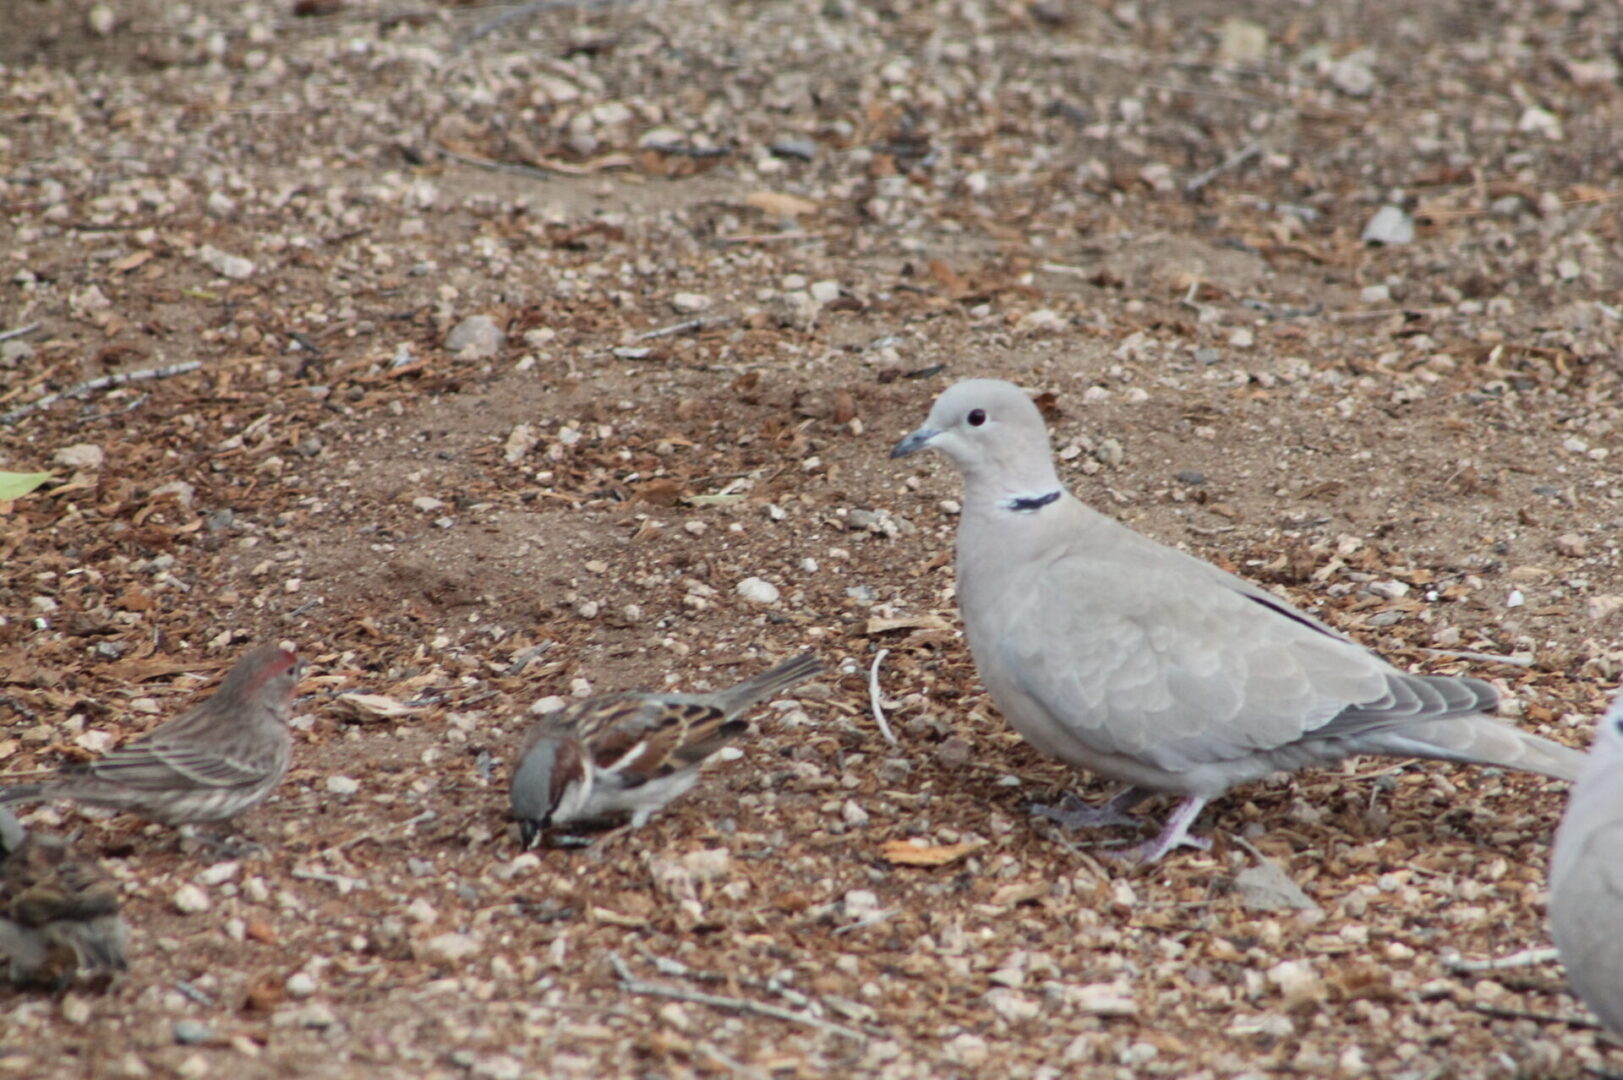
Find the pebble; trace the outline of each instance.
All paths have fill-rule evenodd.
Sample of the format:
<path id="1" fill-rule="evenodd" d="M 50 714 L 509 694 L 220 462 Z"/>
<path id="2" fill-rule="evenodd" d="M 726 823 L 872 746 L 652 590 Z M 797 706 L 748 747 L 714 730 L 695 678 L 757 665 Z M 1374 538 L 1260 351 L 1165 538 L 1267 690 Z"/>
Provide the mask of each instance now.
<path id="1" fill-rule="evenodd" d="M 812 161 L 816 154 L 817 144 L 809 139 L 795 138 L 778 139 L 769 145 L 769 152 L 776 157 L 797 159 L 804 161 Z"/>
<path id="2" fill-rule="evenodd" d="M 444 508 L 445 503 L 438 499 L 430 496 L 418 496 L 411 501 L 415 509 L 427 513 L 435 512 Z"/>
<path id="3" fill-rule="evenodd" d="M 724 879 L 731 874 L 731 858 L 729 850 L 725 848 L 713 848 L 690 852 L 682 857 L 682 866 L 695 881 L 710 882 Z"/>
<path id="4" fill-rule="evenodd" d="M 325 784 L 326 790 L 330 793 L 342 796 L 354 795 L 358 792 L 359 784 L 355 779 L 341 775 L 329 776 Z"/>
<path id="5" fill-rule="evenodd" d="M 737 594 L 747 601 L 764 605 L 776 604 L 780 598 L 780 591 L 777 587 L 761 578 L 751 576 L 740 581 L 736 587 Z"/>
<path id="6" fill-rule="evenodd" d="M 995 1012 L 1009 1022 L 1014 1023 L 1035 1019 L 1041 1012 L 1039 1001 L 1024 993 L 1004 987 L 997 987 L 987 992 L 983 997 Z"/>
<path id="7" fill-rule="evenodd" d="M 187 883 L 177 889 L 172 899 L 172 905 L 177 912 L 183 915 L 197 914 L 207 911 L 211 905 L 208 896 L 198 885 Z"/>
<path id="8" fill-rule="evenodd" d="M 66 1023 L 76 1026 L 82 1026 L 91 1019 L 91 1009 L 87 1000 L 77 994 L 69 993 L 63 997 L 60 1008 L 61 1016 Z"/>
<path id="9" fill-rule="evenodd" d="M 1415 233 L 1413 220 L 1400 206 L 1386 205 L 1380 208 L 1366 224 L 1360 238 L 1365 244 L 1398 245 L 1412 243 Z"/>
<path id="10" fill-rule="evenodd" d="M 1575 533 L 1566 533 L 1556 538 L 1554 545 L 1557 553 L 1563 556 L 1575 558 L 1582 557 L 1587 553 L 1587 546 L 1583 537 Z"/>
<path id="11" fill-rule="evenodd" d="M 448 932 L 428 939 L 421 947 L 426 958 L 443 962 L 453 963 L 477 954 L 482 950 L 483 940 L 480 935 L 456 932 Z"/>
<path id="12" fill-rule="evenodd" d="M 853 889 L 845 893 L 842 903 L 844 915 L 848 920 L 857 921 L 879 911 L 879 899 L 873 891 L 862 889 Z"/>
<path id="13" fill-rule="evenodd" d="M 445 340 L 445 349 L 463 358 L 477 359 L 496 355 L 505 343 L 506 335 L 490 315 L 479 314 L 467 317 L 451 329 Z"/>
<path id="14" fill-rule="evenodd" d="M 174 1022 L 172 1032 L 175 1042 L 182 1045 L 196 1045 L 211 1042 L 215 1039 L 215 1033 L 209 1025 L 200 1021 L 189 1019 L 182 1019 Z"/>
<path id="15" fill-rule="evenodd" d="M 294 973 L 287 978 L 285 988 L 288 995 L 296 999 L 301 999 L 309 997 L 315 994 L 318 988 L 315 980 L 308 972 L 300 971 Z"/>
<path id="16" fill-rule="evenodd" d="M 822 280 L 811 284 L 809 288 L 810 298 L 819 305 L 826 305 L 838 299 L 841 294 L 841 288 L 838 282 L 830 280 Z"/>
<path id="17" fill-rule="evenodd" d="M 1175 474 L 1175 479 L 1180 483 L 1192 486 L 1204 485 L 1207 481 L 1207 476 L 1199 470 L 1182 470 Z"/>
<path id="18" fill-rule="evenodd" d="M 224 277 L 234 280 L 243 280 L 253 275 L 256 270 L 255 264 L 246 258 L 226 253 L 210 245 L 203 245 L 196 250 L 196 258 L 205 266 Z"/>
<path id="19" fill-rule="evenodd" d="M 52 463 L 68 468 L 98 470 L 102 468 L 105 460 L 105 454 L 102 448 L 96 444 L 82 443 L 60 448 L 53 454 Z"/>
<path id="20" fill-rule="evenodd" d="M 240 870 L 240 862 L 234 860 L 216 863 L 207 867 L 196 875 L 196 881 L 205 886 L 216 886 L 224 883 L 234 878 Z"/>
<path id="21" fill-rule="evenodd" d="M 710 297 L 705 295 L 687 292 L 680 292 L 673 295 L 670 301 L 673 309 L 679 313 L 689 314 L 704 311 L 712 306 L 712 301 Z"/>
<path id="22" fill-rule="evenodd" d="M 302 1007 L 280 1010 L 272 1017 L 272 1025 L 276 1027 L 296 1027 L 316 1029 L 322 1029 L 335 1026 L 338 1021 L 332 1009 L 324 1003 L 314 1002 Z"/>

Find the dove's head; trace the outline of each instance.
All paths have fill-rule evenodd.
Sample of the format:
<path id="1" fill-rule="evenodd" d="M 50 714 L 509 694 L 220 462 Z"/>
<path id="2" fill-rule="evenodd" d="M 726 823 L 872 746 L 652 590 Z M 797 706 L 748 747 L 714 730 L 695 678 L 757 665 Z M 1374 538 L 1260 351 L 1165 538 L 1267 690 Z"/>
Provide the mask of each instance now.
<path id="1" fill-rule="evenodd" d="M 979 493 L 999 499 L 1039 496 L 1061 488 L 1053 466 L 1046 426 L 1037 407 L 1023 390 L 1007 381 L 971 378 L 952 385 L 936 400 L 924 425 L 901 440 L 891 451 L 892 459 L 930 447 L 946 455 L 963 475 L 972 495 Z"/>

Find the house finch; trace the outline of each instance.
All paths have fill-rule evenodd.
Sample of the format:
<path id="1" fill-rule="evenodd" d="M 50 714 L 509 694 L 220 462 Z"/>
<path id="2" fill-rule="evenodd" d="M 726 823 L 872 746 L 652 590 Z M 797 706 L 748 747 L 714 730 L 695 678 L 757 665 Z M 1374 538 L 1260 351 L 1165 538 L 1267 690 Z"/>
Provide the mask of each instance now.
<path id="1" fill-rule="evenodd" d="M 9 974 L 13 983 L 66 986 L 81 972 L 95 974 L 122 971 L 127 967 L 124 950 L 129 930 L 119 914 L 118 888 L 94 862 L 74 856 L 68 843 L 59 838 L 28 835 L 10 812 L 0 808 L 0 929 L 0 950 L 10 959 Z"/>
<path id="2" fill-rule="evenodd" d="M 771 695 L 795 685 L 823 670 L 820 659 L 805 653 L 743 683 L 713 694 L 618 693 L 588 698 L 542 720 L 526 735 L 511 782 L 510 803 L 525 848 L 534 846 L 546 828 L 571 822 L 631 813 L 631 827 L 641 827 L 652 814 L 694 786 L 702 762 L 748 725 L 736 716 Z"/>
<path id="3" fill-rule="evenodd" d="M 230 670 L 213 696 L 176 718 L 89 763 L 61 770 L 53 780 L 19 785 L 0 791 L 0 803 L 58 798 L 134 812 L 167 825 L 228 821 L 262 802 L 282 779 L 290 764 L 291 738 L 287 725 L 292 698 L 302 667 L 294 653 L 269 643 L 252 649 Z"/>

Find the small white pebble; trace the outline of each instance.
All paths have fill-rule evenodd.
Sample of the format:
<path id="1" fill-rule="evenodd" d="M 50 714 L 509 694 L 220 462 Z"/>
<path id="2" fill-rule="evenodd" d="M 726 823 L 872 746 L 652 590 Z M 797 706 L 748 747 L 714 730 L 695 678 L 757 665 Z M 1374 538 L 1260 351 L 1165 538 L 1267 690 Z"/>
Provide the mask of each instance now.
<path id="1" fill-rule="evenodd" d="M 749 577 L 739 582 L 735 590 L 744 600 L 765 605 L 776 604 L 780 598 L 780 592 L 777 587 L 761 578 L 757 577 Z"/>
<path id="2" fill-rule="evenodd" d="M 234 878 L 240 870 L 240 862 L 234 860 L 216 863 L 204 869 L 195 878 L 201 884 L 207 886 L 216 886 L 224 883 Z"/>
<path id="3" fill-rule="evenodd" d="M 341 775 L 335 775 L 328 778 L 325 785 L 328 792 L 343 796 L 353 795 L 359 790 L 359 783 L 355 779 Z"/>
<path id="4" fill-rule="evenodd" d="M 317 985 L 315 981 L 307 972 L 299 971 L 288 977 L 285 984 L 285 989 L 289 996 L 300 999 L 312 996 L 317 990 Z"/>
<path id="5" fill-rule="evenodd" d="M 177 889 L 172 899 L 173 906 L 178 913 L 185 915 L 195 914 L 207 911 L 210 906 L 210 901 L 204 890 L 194 884 L 187 883 Z"/>

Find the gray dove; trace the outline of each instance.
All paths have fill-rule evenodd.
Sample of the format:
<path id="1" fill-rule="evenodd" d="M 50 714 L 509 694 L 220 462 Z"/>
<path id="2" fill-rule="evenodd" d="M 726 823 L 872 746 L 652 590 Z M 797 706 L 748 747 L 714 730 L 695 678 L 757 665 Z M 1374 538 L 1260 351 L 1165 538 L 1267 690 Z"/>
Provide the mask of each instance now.
<path id="1" fill-rule="evenodd" d="M 1581 998 L 1613 1032 L 1623 1035 L 1623 697 L 1621 693 L 1599 726 L 1593 747 L 1583 765 L 1556 836 L 1551 862 L 1549 914 L 1554 938 L 1571 983 Z"/>
<path id="2" fill-rule="evenodd" d="M 978 675 L 1013 728 L 1042 753 L 1130 785 L 1103 807 L 1036 808 L 1068 826 L 1137 823 L 1127 812 L 1157 791 L 1183 796 L 1158 836 L 1136 850 L 1149 863 L 1180 845 L 1208 847 L 1188 831 L 1204 805 L 1233 786 L 1272 774 L 1368 753 L 1489 764 L 1571 780 L 1583 755 L 1484 715 L 1497 704 L 1498 693 L 1482 680 L 1408 674 L 1262 588 L 1137 533 L 1078 501 L 1059 483 L 1041 413 L 1025 393 L 1008 382 L 973 378 L 956 384 L 940 395 L 925 424 L 895 445 L 893 459 L 930 447 L 944 453 L 964 477 L 965 494 L 957 538 L 957 593 Z"/>

